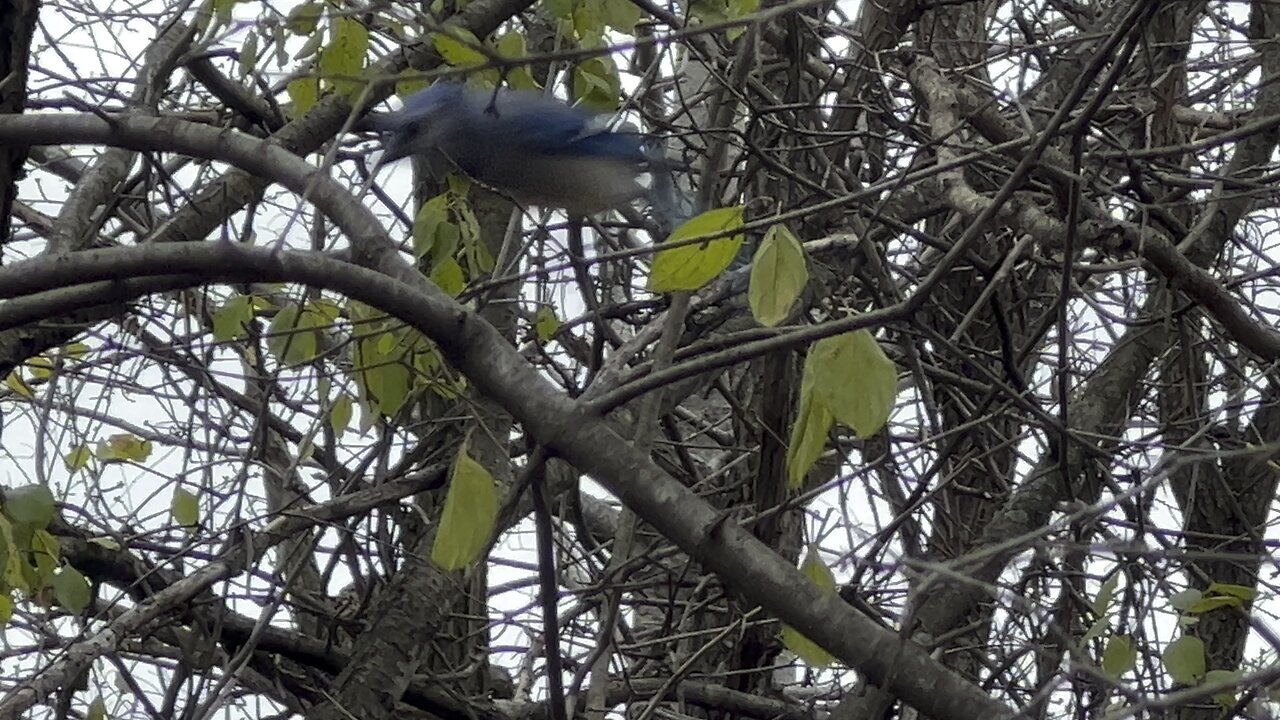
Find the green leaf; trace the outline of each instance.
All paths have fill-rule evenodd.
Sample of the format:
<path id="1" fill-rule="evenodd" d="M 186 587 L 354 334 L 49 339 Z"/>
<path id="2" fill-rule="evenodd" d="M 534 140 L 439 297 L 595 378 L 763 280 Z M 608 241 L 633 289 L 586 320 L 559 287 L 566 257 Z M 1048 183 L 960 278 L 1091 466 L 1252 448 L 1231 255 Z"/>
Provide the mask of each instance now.
<path id="1" fill-rule="evenodd" d="M 494 481 L 486 469 L 470 457 L 464 446 L 454 464 L 438 531 L 432 549 L 432 560 L 443 569 L 451 571 L 461 569 L 482 558 L 495 525 L 498 511 L 498 500 Z"/>
<path id="2" fill-rule="evenodd" d="M 447 33 L 441 32 L 433 33 L 431 37 L 433 46 L 448 65 L 460 68 L 474 67 L 488 63 L 488 57 L 478 49 L 482 45 L 472 32 L 456 26 L 452 26 Z"/>
<path id="3" fill-rule="evenodd" d="M 60 605 L 76 613 L 82 612 L 89 607 L 92 598 L 90 585 L 83 575 L 72 566 L 65 566 L 53 575 L 52 584 L 55 596 Z"/>
<path id="4" fill-rule="evenodd" d="M 1108 640 L 1103 650 L 1101 667 L 1104 673 L 1113 679 L 1117 680 L 1123 675 L 1136 666 L 1137 651 L 1129 635 L 1113 635 Z"/>
<path id="5" fill-rule="evenodd" d="M 786 226 L 778 224 L 770 227 L 754 257 L 751 269 L 748 299 L 753 316 L 762 326 L 773 327 L 785 321 L 809 279 L 804 251 L 799 241 Z"/>
<path id="6" fill-rule="evenodd" d="M 429 274 L 429 279 L 451 297 L 457 297 L 466 287 L 466 279 L 462 268 L 454 258 L 444 258 L 433 266 Z"/>
<path id="7" fill-rule="evenodd" d="M 787 462 L 788 488 L 795 489 L 802 485 L 806 476 L 820 457 L 826 444 L 834 419 L 831 413 L 821 401 L 816 398 L 812 379 L 807 372 L 802 379 L 799 404 L 796 420 L 792 426 L 788 447 Z"/>
<path id="8" fill-rule="evenodd" d="M 1096 617 L 1101 617 L 1106 615 L 1114 596 L 1115 591 L 1118 585 L 1120 574 L 1119 572 L 1113 572 L 1101 585 L 1097 595 L 1091 604 L 1091 610 Z"/>
<path id="9" fill-rule="evenodd" d="M 636 24 L 642 19 L 642 12 L 637 4 L 628 0 L 600 0 L 600 7 L 601 17 L 606 25 L 619 32 L 630 34 L 634 34 Z"/>
<path id="10" fill-rule="evenodd" d="M 112 435 L 97 444 L 96 453 L 98 459 L 107 462 L 120 462 L 124 461 L 143 462 L 148 458 L 153 448 L 152 443 L 129 433 L 121 433 Z"/>
<path id="11" fill-rule="evenodd" d="M 216 340 L 226 342 L 242 338 L 247 335 L 247 329 L 255 314 L 255 302 L 252 296 L 237 293 L 228 298 L 212 316 L 213 335 Z"/>
<path id="12" fill-rule="evenodd" d="M 328 80 L 339 94 L 350 96 L 360 91 L 365 84 L 361 76 L 369 46 L 369 31 L 359 20 L 348 17 L 334 17 L 331 22 L 330 31 L 331 42 L 321 51 L 317 66 L 322 78 Z"/>
<path id="13" fill-rule="evenodd" d="M 10 593 L 7 589 L 0 593 L 0 627 L 7 627 L 12 618 L 14 608 L 14 604 Z"/>
<path id="14" fill-rule="evenodd" d="M 1207 589 L 1207 593 L 1230 596 L 1246 601 L 1251 601 L 1256 598 L 1257 592 L 1255 588 L 1243 585 L 1213 582 Z"/>
<path id="15" fill-rule="evenodd" d="M 304 114 L 317 104 L 319 97 L 319 80 L 312 76 L 302 76 L 289 81 L 286 92 L 292 104 L 286 109 L 286 113 L 289 118 L 297 118 Z"/>
<path id="16" fill-rule="evenodd" d="M 1085 644 L 1096 638 L 1101 637 L 1104 632 L 1108 629 L 1110 622 L 1108 618 L 1104 616 L 1097 619 L 1093 622 L 1081 639 L 1081 645 Z"/>
<path id="17" fill-rule="evenodd" d="M 315 32 L 324 10 L 324 4 L 320 2 L 309 2 L 294 7 L 288 14 L 285 25 L 290 33 L 300 36 L 308 36 Z"/>
<path id="18" fill-rule="evenodd" d="M 199 499 L 197 495 L 181 487 L 176 487 L 171 500 L 171 514 L 176 524 L 186 527 L 196 527 L 200 521 Z"/>
<path id="19" fill-rule="evenodd" d="M 403 100 L 416 93 L 427 88 L 430 84 L 423 73 L 419 71 L 407 70 L 400 74 L 395 86 L 395 94 Z"/>
<path id="20" fill-rule="evenodd" d="M 107 713 L 104 700 L 100 697 L 96 697 L 90 704 L 86 716 L 86 720 L 107 720 Z"/>
<path id="21" fill-rule="evenodd" d="M 394 417 L 408 399 L 412 379 L 403 348 L 399 347 L 392 332 L 385 332 L 360 339 L 357 343 L 354 360 L 355 379 L 364 396 L 370 400 L 377 412 L 386 417 Z"/>
<path id="22" fill-rule="evenodd" d="M 805 375 L 812 375 L 816 395 L 838 421 L 854 430 L 858 437 L 866 439 L 878 432 L 886 423 L 895 401 L 897 389 L 897 372 L 895 366 L 884 353 L 870 331 L 864 329 L 820 340 L 810 348 L 804 369 Z"/>
<path id="23" fill-rule="evenodd" d="M 33 532 L 31 538 L 31 553 L 35 561 L 35 566 L 37 582 L 33 587 L 43 588 L 48 586 L 53 579 L 55 571 L 59 568 L 61 555 L 61 548 L 59 540 L 45 530 L 39 529 Z"/>
<path id="24" fill-rule="evenodd" d="M 1204 596 L 1201 591 L 1193 589 L 1189 589 L 1177 593 L 1170 598 L 1170 604 L 1175 609 L 1184 612 L 1188 610 Z"/>
<path id="25" fill-rule="evenodd" d="M 519 60 L 527 55 L 526 42 L 523 34 L 515 31 L 510 31 L 499 37 L 495 44 L 497 54 L 504 59 L 514 61 Z M 535 90 L 540 87 L 525 64 L 517 64 L 511 68 L 506 77 L 507 84 L 514 89 Z"/>
<path id="26" fill-rule="evenodd" d="M 647 289 L 654 292 L 694 291 L 704 286 L 724 271 L 733 260 L 744 240 L 742 233 L 744 208 L 737 206 L 707 211 L 683 223 L 659 249 L 654 259 Z M 680 242 L 702 237 L 717 238 L 676 247 L 670 247 Z"/>
<path id="27" fill-rule="evenodd" d="M 348 394 L 343 392 L 334 402 L 330 410 L 329 415 L 330 426 L 333 432 L 337 436 L 341 436 L 349 426 L 353 413 L 354 399 Z"/>
<path id="28" fill-rule="evenodd" d="M 1175 683 L 1183 685 L 1194 685 L 1205 676 L 1206 668 L 1206 661 L 1204 643 L 1199 638 L 1189 635 L 1185 635 L 1170 643 L 1162 654 L 1162 660 L 1166 671 Z"/>
<path id="29" fill-rule="evenodd" d="M 55 516 L 55 499 L 48 486 L 41 484 L 32 484 L 11 489 L 4 494 L 4 508 L 14 521 L 38 529 L 46 528 Z"/>
<path id="30" fill-rule="evenodd" d="M 1207 596 L 1193 603 L 1185 612 L 1193 615 L 1202 614 L 1224 607 L 1237 608 L 1243 607 L 1243 601 L 1236 597 L 1228 596 Z"/>
<path id="31" fill-rule="evenodd" d="M 578 64 L 574 69 L 573 82 L 574 94 L 582 106 L 601 112 L 612 112 L 618 109 L 621 92 L 621 83 L 616 64 L 611 57 L 603 56 L 588 59 Z"/>
<path id="32" fill-rule="evenodd" d="M 63 457 L 64 465 L 68 471 L 74 473 L 86 467 L 94 455 L 87 444 L 80 444 L 74 448 Z"/>
<path id="33" fill-rule="evenodd" d="M 259 58 L 259 36 L 257 32 L 250 32 L 247 38 L 240 48 L 237 65 L 240 77 L 248 76 L 256 68 Z"/>
<path id="34" fill-rule="evenodd" d="M 279 362 L 289 368 L 312 361 L 317 357 L 319 348 L 319 338 L 316 329 L 330 325 L 330 321 L 312 307 L 301 308 L 295 304 L 290 304 L 278 311 L 269 326 L 267 341 L 268 349 Z"/>
<path id="35" fill-rule="evenodd" d="M 782 641 L 785 647 L 811 667 L 827 667 L 835 663 L 835 658 L 821 647 L 794 629 L 784 624 L 782 628 Z M 824 564 L 816 547 L 810 546 L 800 569 L 802 574 L 822 590 L 835 592 L 835 579 L 830 569 Z"/>
<path id="36" fill-rule="evenodd" d="M 461 232 L 451 220 L 448 212 L 449 200 L 449 193 L 441 193 L 424 202 L 416 213 L 412 230 L 412 235 L 415 258 L 419 259 L 431 252 L 437 245 L 443 232 L 457 237 Z"/>
<path id="37" fill-rule="evenodd" d="M 550 341 L 560 329 L 561 323 L 557 317 L 553 307 L 546 305 L 540 305 L 535 312 L 535 333 L 539 343 L 544 344 Z"/>
<path id="38" fill-rule="evenodd" d="M 1215 685 L 1221 683 L 1239 683 L 1245 675 L 1239 671 L 1223 670 L 1209 670 L 1205 676 L 1204 685 Z M 1238 701 L 1238 694 L 1233 690 L 1216 693 L 1212 696 L 1215 703 L 1226 709 L 1234 708 Z"/>

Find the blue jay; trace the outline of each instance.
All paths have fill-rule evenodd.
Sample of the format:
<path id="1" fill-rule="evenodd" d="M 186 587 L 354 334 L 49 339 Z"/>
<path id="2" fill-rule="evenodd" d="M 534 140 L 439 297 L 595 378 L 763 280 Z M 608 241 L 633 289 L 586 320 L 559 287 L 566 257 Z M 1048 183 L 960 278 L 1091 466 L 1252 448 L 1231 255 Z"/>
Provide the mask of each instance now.
<path id="1" fill-rule="evenodd" d="M 651 192 L 639 182 L 639 176 L 650 172 L 655 187 L 670 188 L 670 183 L 657 182 L 657 176 L 666 173 L 665 164 L 648 149 L 644 134 L 609 131 L 597 115 L 537 93 L 505 89 L 495 91 L 470 88 L 460 84 L 441 83 L 408 97 L 402 110 L 373 119 L 373 127 L 383 132 L 384 163 L 412 155 L 423 156 L 432 172 L 442 171 L 441 161 L 447 161 L 469 177 L 506 194 L 521 204 L 563 209 L 572 214 L 586 216 L 625 205 Z"/>

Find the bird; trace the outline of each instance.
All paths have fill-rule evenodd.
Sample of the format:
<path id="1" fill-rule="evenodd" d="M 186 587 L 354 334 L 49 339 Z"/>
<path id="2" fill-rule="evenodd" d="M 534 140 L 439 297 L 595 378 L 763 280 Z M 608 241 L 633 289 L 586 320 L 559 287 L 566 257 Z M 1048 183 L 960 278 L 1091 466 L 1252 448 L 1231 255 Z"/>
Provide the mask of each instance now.
<path id="1" fill-rule="evenodd" d="M 440 161 L 446 161 L 466 176 L 506 195 L 520 204 L 565 210 L 568 214 L 586 217 L 626 205 L 647 195 L 656 182 L 647 187 L 639 181 L 642 176 L 662 171 L 663 160 L 650 148 L 647 135 L 633 131 L 610 130 L 600 115 L 550 96 L 525 90 L 476 88 L 453 82 L 440 82 L 407 97 L 401 110 L 374 118 L 372 126 L 382 134 L 383 154 L 380 164 L 412 156 L 422 157 L 433 174 L 443 169 Z"/>

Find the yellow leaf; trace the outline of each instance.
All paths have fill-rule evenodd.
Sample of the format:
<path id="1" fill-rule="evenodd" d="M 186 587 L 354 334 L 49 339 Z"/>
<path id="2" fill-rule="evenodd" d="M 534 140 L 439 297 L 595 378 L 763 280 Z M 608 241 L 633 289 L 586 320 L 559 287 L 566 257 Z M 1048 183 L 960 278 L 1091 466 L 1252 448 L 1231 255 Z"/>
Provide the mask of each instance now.
<path id="1" fill-rule="evenodd" d="M 820 646 L 789 626 L 782 625 L 782 640 L 785 647 L 795 654 L 807 664 L 813 667 L 826 667 L 835 663 L 835 658 Z M 835 579 L 829 568 L 823 563 L 817 548 L 811 546 L 808 551 L 800 569 L 802 574 L 822 590 L 834 592 L 835 586 Z"/>
<path id="2" fill-rule="evenodd" d="M 808 473 L 820 457 L 825 446 L 834 419 L 831 413 L 821 401 L 816 398 L 812 379 L 807 371 L 802 379 L 797 415 L 792 427 L 788 444 L 787 463 L 788 487 L 792 489 L 800 487 Z"/>
<path id="3" fill-rule="evenodd" d="M 464 29 L 455 26 L 451 28 L 448 33 L 441 32 L 432 34 L 432 42 L 434 47 L 447 64 L 460 68 L 480 66 L 487 63 L 488 59 L 485 54 L 477 49 L 481 44 L 474 34 Z"/>
<path id="4" fill-rule="evenodd" d="M 116 461 L 127 461 L 142 462 L 148 458 L 152 449 L 152 443 L 129 433 L 112 434 L 105 441 L 99 441 L 96 450 L 96 454 L 99 459 L 107 462 Z"/>
<path id="5" fill-rule="evenodd" d="M 367 28 L 356 19 L 347 17 L 334 17 L 330 29 L 330 43 L 321 51 L 318 62 L 318 69 L 324 79 L 330 82 L 338 93 L 352 95 L 359 91 L 365 83 L 360 79 L 369 45 L 369 33 Z"/>
<path id="6" fill-rule="evenodd" d="M 309 36 L 317 29 L 318 23 L 323 13 L 324 4 L 319 2 L 309 2 L 294 7 L 288 14 L 285 26 L 292 34 L 300 36 Z"/>
<path id="7" fill-rule="evenodd" d="M 466 286 L 466 280 L 462 268 L 454 258 L 445 258 L 433 265 L 428 278 L 443 291 L 452 297 L 457 297 Z"/>
<path id="8" fill-rule="evenodd" d="M 319 83 L 317 78 L 309 76 L 292 79 L 287 86 L 287 93 L 292 104 L 287 110 L 287 115 L 291 118 L 296 118 L 304 114 L 317 104 L 319 96 Z"/>
<path id="9" fill-rule="evenodd" d="M 545 305 L 540 305 L 535 313 L 535 332 L 539 343 L 546 343 L 553 337 L 560 328 L 561 324 L 552 307 Z"/>
<path id="10" fill-rule="evenodd" d="M 26 363 L 32 378 L 38 380 L 45 380 L 52 376 L 54 365 L 54 360 L 45 354 L 29 359 Z"/>
<path id="11" fill-rule="evenodd" d="M 888 359 L 870 331 L 864 329 L 820 340 L 810 348 L 804 372 L 812 376 L 817 397 L 828 409 L 836 420 L 849 427 L 862 439 L 870 438 L 884 426 L 893 407 L 897 390 L 897 371 L 892 361 Z"/>
<path id="12" fill-rule="evenodd" d="M 171 516 L 178 525 L 189 527 L 198 526 L 200 517 L 199 504 L 199 499 L 197 495 L 179 486 L 174 491 L 171 501 Z"/>
<path id="13" fill-rule="evenodd" d="M 470 457 L 464 447 L 454 464 L 438 531 L 432 549 L 432 560 L 443 569 L 451 571 L 461 569 L 482 558 L 496 522 L 498 507 L 498 500 L 494 481 L 486 469 Z"/>
<path id="14" fill-rule="evenodd" d="M 15 393 L 28 399 L 34 399 L 34 392 L 21 376 L 19 370 L 15 368 L 6 378 L 5 383 L 8 388 Z"/>
<path id="15" fill-rule="evenodd" d="M 64 464 L 69 472 L 75 472 L 86 467 L 93 456 L 92 452 L 86 444 L 80 444 L 69 452 L 64 457 Z"/>
<path id="16" fill-rule="evenodd" d="M 751 268 L 748 299 L 754 317 L 762 325 L 772 328 L 785 320 L 809 279 L 803 246 L 785 225 L 773 225 L 766 233 L 764 239 L 756 253 Z"/>
<path id="17" fill-rule="evenodd" d="M 648 286 L 651 292 L 693 291 L 701 288 L 720 274 L 734 259 L 744 239 L 742 233 L 744 209 L 740 206 L 707 211 L 683 223 L 659 249 L 654 259 Z M 670 246 L 680 242 L 703 237 L 708 238 L 705 242 L 695 242 L 676 247 Z"/>

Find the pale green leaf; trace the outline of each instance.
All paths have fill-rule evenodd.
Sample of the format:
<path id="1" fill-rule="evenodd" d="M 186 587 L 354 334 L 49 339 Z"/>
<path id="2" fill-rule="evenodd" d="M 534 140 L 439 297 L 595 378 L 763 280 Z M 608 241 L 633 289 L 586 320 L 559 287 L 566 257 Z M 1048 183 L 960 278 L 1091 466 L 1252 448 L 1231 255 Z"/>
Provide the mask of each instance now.
<path id="1" fill-rule="evenodd" d="M 82 612 L 89 607 L 91 600 L 91 589 L 89 583 L 81 573 L 72 566 L 64 566 L 55 573 L 52 580 L 52 585 L 56 599 L 60 605 L 76 613 Z"/>
<path id="2" fill-rule="evenodd" d="M 852 429 L 862 440 L 871 437 L 883 427 L 892 411 L 897 391 L 897 371 L 892 361 L 888 359 L 870 331 L 864 329 L 820 340 L 810 348 L 804 370 L 806 375 L 812 375 L 817 396 L 837 420 Z"/>
<path id="3" fill-rule="evenodd" d="M 809 278 L 804 251 L 800 242 L 785 225 L 778 224 L 770 227 L 755 255 L 751 268 L 748 301 L 754 317 L 762 326 L 773 327 L 785 321 L 807 283 Z"/>
<path id="4" fill-rule="evenodd" d="M 798 411 L 790 433 L 787 456 L 787 466 L 788 488 L 795 489 L 802 485 L 806 476 L 820 457 L 825 447 L 834 419 L 831 413 L 821 401 L 816 398 L 812 380 L 807 377 L 802 379 Z"/>
<path id="5" fill-rule="evenodd" d="M 107 713 L 104 700 L 100 697 L 96 697 L 90 704 L 86 716 L 86 720 L 107 720 Z"/>
<path id="6" fill-rule="evenodd" d="M 4 509 L 14 521 L 39 529 L 47 527 L 55 516 L 55 499 L 48 486 L 41 484 L 31 484 L 10 489 L 4 493 Z"/>
<path id="7" fill-rule="evenodd" d="M 308 36 L 315 32 L 324 10 L 324 2 L 307 2 L 294 7 L 288 14 L 285 25 L 289 32 L 299 36 Z"/>
<path id="8" fill-rule="evenodd" d="M 650 292 L 692 291 L 701 288 L 723 272 L 734 259 L 744 239 L 742 233 L 744 209 L 740 206 L 707 211 L 683 223 L 659 249 L 654 259 L 648 285 Z M 674 245 L 695 238 L 708 238 L 701 242 L 693 242 L 679 246 Z"/>
<path id="9" fill-rule="evenodd" d="M 497 492 L 493 479 L 486 469 L 468 455 L 465 446 L 454 463 L 438 531 L 432 549 L 432 561 L 445 570 L 459 570 L 482 558 L 496 523 L 498 508 Z"/>
<path id="10" fill-rule="evenodd" d="M 223 342 L 239 339 L 247 335 L 247 328 L 254 317 L 255 309 L 254 299 L 250 296 L 237 293 L 226 299 L 212 317 L 213 336 L 217 340 Z"/>
<path id="11" fill-rule="evenodd" d="M 1241 671 L 1221 670 L 1209 670 L 1205 675 L 1204 685 L 1217 685 L 1223 683 L 1237 684 L 1243 679 L 1244 675 Z M 1226 709 L 1234 708 L 1238 701 L 1238 693 L 1233 689 L 1216 693 L 1212 697 L 1215 703 Z"/>
<path id="12" fill-rule="evenodd" d="M 1255 588 L 1247 586 L 1235 584 L 1212 582 L 1208 587 L 1206 592 L 1234 597 L 1246 601 L 1251 601 L 1256 598 L 1257 592 Z"/>
<path id="13" fill-rule="evenodd" d="M 329 324 L 322 316 L 306 308 L 301 308 L 295 304 L 291 304 L 277 311 L 268 328 L 267 346 L 272 355 L 283 365 L 291 367 L 312 361 L 316 358 L 319 348 L 318 328 Z"/>
<path id="14" fill-rule="evenodd" d="M 820 646 L 789 626 L 783 625 L 782 632 L 782 641 L 785 647 L 811 667 L 827 667 L 835 663 L 835 658 Z M 802 574 L 822 590 L 834 592 L 835 586 L 835 578 L 831 571 L 823 562 L 816 548 L 810 547 L 800 569 Z"/>
<path id="15" fill-rule="evenodd" d="M 1101 666 L 1106 675 L 1117 680 L 1136 665 L 1137 651 L 1129 635 L 1113 635 L 1108 640 L 1103 650 Z"/>
<path id="16" fill-rule="evenodd" d="M 1096 617 L 1101 617 L 1106 615 L 1114 596 L 1120 577 L 1120 572 L 1113 572 L 1101 585 L 1097 595 L 1091 604 L 1091 609 Z"/>
<path id="17" fill-rule="evenodd" d="M 1180 611 L 1187 611 L 1203 597 L 1203 593 L 1195 589 L 1189 589 L 1177 593 L 1170 598 L 1170 603 L 1173 608 Z"/>
<path id="18" fill-rule="evenodd" d="M 186 527 L 193 527 L 198 525 L 200 520 L 199 497 L 195 494 L 183 488 L 179 487 L 174 490 L 171 502 L 171 514 L 176 524 Z"/>
<path id="19" fill-rule="evenodd" d="M 1162 661 L 1166 671 L 1175 683 L 1183 685 L 1195 685 L 1204 677 L 1206 670 L 1206 660 L 1204 643 L 1199 638 L 1189 635 L 1185 635 L 1170 643 L 1162 654 Z"/>
<path id="20" fill-rule="evenodd" d="M 343 392 L 334 402 L 330 410 L 329 415 L 330 426 L 333 432 L 337 436 L 341 436 L 349 426 L 352 418 L 354 404 L 354 400 L 351 395 Z"/>
<path id="21" fill-rule="evenodd" d="M 1185 612 L 1194 615 L 1203 614 L 1221 608 L 1239 608 L 1243 607 L 1243 601 L 1236 597 L 1230 596 L 1215 595 L 1204 597 L 1192 604 Z"/>

